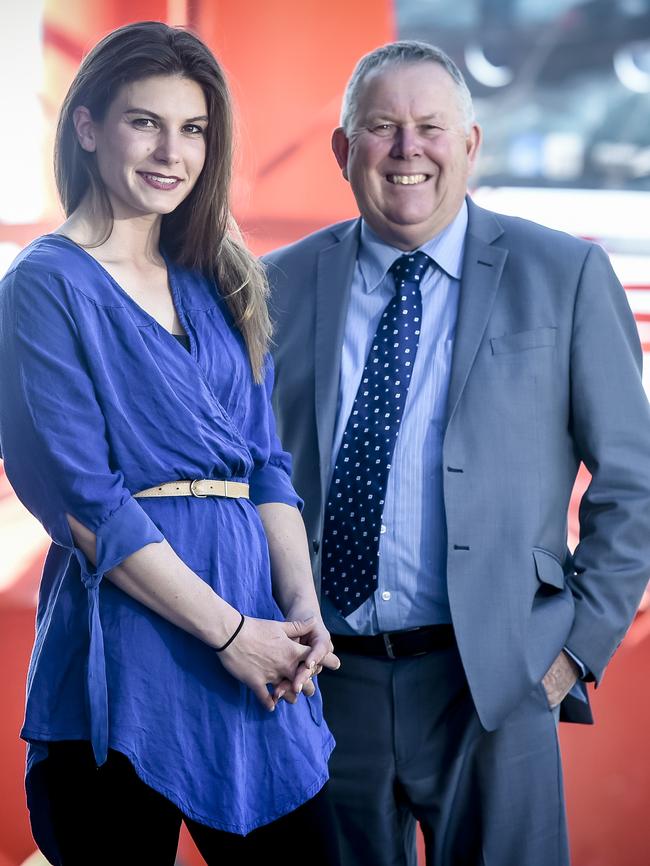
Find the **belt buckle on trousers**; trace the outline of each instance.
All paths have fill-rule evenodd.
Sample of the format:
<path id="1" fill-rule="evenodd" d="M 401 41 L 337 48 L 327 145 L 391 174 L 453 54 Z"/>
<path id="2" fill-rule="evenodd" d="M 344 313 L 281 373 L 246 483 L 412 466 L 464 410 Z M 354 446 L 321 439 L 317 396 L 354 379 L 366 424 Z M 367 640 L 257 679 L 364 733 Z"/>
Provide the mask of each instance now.
<path id="1" fill-rule="evenodd" d="M 392 659 L 392 660 L 396 659 L 394 652 L 390 633 L 383 632 L 382 636 L 388 658 Z"/>

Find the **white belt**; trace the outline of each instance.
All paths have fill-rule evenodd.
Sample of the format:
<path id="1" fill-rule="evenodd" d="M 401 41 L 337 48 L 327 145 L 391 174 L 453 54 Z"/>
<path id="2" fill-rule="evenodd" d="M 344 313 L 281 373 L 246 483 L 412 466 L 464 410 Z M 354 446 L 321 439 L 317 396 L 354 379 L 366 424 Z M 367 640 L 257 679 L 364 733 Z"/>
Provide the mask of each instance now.
<path id="1" fill-rule="evenodd" d="M 205 498 L 209 496 L 214 496 L 232 498 L 249 498 L 249 485 L 242 482 L 207 479 L 194 479 L 192 480 L 180 480 L 163 483 L 163 484 L 145 489 L 134 494 L 134 498 L 144 498 L 182 496 L 192 496 L 198 498 Z"/>

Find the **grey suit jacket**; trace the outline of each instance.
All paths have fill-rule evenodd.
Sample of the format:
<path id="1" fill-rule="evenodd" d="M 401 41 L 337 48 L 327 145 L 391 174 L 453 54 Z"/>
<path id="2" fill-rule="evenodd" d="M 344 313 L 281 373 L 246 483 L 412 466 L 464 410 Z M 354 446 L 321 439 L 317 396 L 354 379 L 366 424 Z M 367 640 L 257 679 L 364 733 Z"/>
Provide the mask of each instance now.
<path id="1" fill-rule="evenodd" d="M 519 219 L 493 214 L 468 201 L 469 217 L 443 447 L 444 495 L 448 536 L 447 577 L 450 606 L 458 645 L 476 708 L 485 728 L 494 730 L 529 690 L 535 688 L 562 647 L 569 647 L 598 681 L 630 624 L 650 573 L 650 410 L 640 377 L 641 353 L 637 330 L 624 293 L 603 251 L 597 246 Z M 318 552 L 331 459 L 344 325 L 359 239 L 358 219 L 329 227 L 266 257 L 276 331 L 274 400 L 282 443 L 294 456 L 294 484 L 305 501 L 304 516 L 313 550 L 315 575 L 319 574 Z M 567 507 L 581 459 L 593 475 L 581 506 L 581 540 L 572 557 L 567 550 Z M 584 722 L 590 718 L 586 703 L 565 701 L 563 717 Z"/>

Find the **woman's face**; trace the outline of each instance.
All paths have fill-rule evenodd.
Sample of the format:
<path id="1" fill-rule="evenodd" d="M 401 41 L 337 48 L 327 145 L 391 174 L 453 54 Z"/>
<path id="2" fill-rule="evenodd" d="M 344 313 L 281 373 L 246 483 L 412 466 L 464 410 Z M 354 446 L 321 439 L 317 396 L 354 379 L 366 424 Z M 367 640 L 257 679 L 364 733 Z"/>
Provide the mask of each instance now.
<path id="1" fill-rule="evenodd" d="M 191 192 L 203 168 L 206 150 L 207 106 L 202 88 L 193 80 L 177 75 L 162 75 L 145 78 L 126 85 L 118 92 L 101 123 L 93 121 L 87 108 L 79 107 L 74 112 L 75 125 L 81 146 L 86 150 L 95 152 L 98 170 L 112 206 L 115 220 L 141 216 L 159 216 L 172 212 Z"/>

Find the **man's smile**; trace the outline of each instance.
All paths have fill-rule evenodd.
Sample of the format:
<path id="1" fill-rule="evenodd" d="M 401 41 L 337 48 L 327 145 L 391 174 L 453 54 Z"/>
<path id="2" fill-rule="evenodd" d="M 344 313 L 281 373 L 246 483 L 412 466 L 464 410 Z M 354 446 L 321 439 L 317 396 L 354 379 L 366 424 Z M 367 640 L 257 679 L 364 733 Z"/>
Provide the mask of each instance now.
<path id="1" fill-rule="evenodd" d="M 386 175 L 386 179 L 391 183 L 397 185 L 413 185 L 422 183 L 429 179 L 431 175 L 421 174 L 390 174 Z"/>

